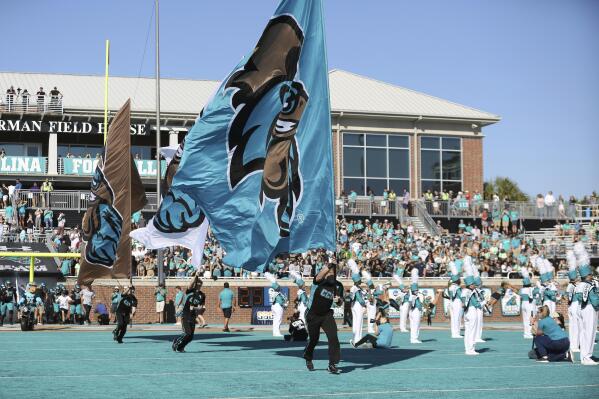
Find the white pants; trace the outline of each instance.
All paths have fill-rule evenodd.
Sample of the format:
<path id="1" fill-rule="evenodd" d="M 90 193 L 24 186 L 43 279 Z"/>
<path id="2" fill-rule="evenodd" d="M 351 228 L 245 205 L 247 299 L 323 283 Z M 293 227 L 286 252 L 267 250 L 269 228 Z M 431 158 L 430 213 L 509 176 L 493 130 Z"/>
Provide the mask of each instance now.
<path id="1" fill-rule="evenodd" d="M 360 303 L 356 301 L 351 308 L 352 312 L 352 323 L 353 341 L 355 342 L 359 341 L 362 337 L 363 320 L 364 312 L 364 307 Z"/>
<path id="2" fill-rule="evenodd" d="M 419 334 L 421 319 L 421 310 L 416 307 L 410 310 L 409 314 L 410 324 L 410 342 L 419 341 Z"/>
<path id="3" fill-rule="evenodd" d="M 407 322 L 409 311 L 410 306 L 409 302 L 406 302 L 401 304 L 400 309 L 400 322 L 399 324 L 401 333 L 402 332 L 407 332 Z"/>
<path id="4" fill-rule="evenodd" d="M 375 324 L 371 321 L 375 319 L 376 315 L 376 309 L 377 311 L 376 305 L 370 304 L 370 302 L 366 302 L 366 308 L 368 320 L 368 329 L 367 329 L 369 334 L 374 334 L 375 332 L 374 326 Z"/>
<path id="5" fill-rule="evenodd" d="M 582 307 L 579 311 L 580 330 L 579 334 L 580 342 L 580 356 L 581 360 L 590 358 L 593 353 L 598 320 L 598 314 L 589 302 L 583 310 Z"/>
<path id="6" fill-rule="evenodd" d="M 475 340 L 482 340 L 483 322 L 483 309 L 476 309 L 477 319 L 476 331 Z"/>
<path id="7" fill-rule="evenodd" d="M 568 329 L 570 344 L 570 349 L 576 351 L 580 349 L 581 320 L 580 319 L 580 303 L 577 301 L 573 301 L 568 308 Z"/>
<path id="8" fill-rule="evenodd" d="M 461 319 L 463 315 L 463 308 L 462 303 L 460 299 L 456 299 L 450 302 L 450 314 L 451 336 L 454 337 L 460 337 L 461 333 L 460 329 Z"/>
<path id="9" fill-rule="evenodd" d="M 471 305 L 464 314 L 464 344 L 466 353 L 475 351 L 475 343 L 477 336 L 476 336 L 478 328 L 478 310 Z"/>
<path id="10" fill-rule="evenodd" d="M 521 309 L 522 315 L 523 326 L 524 338 L 533 338 L 532 332 L 532 328 L 530 324 L 532 316 L 534 315 L 535 308 L 534 304 L 527 301 L 523 301 Z"/>
<path id="11" fill-rule="evenodd" d="M 549 300 L 545 300 L 542 304 L 548 306 L 550 315 L 556 311 L 556 302 Z"/>
<path id="12" fill-rule="evenodd" d="M 271 306 L 271 308 L 273 315 L 273 336 L 279 336 L 281 335 L 280 328 L 284 310 L 282 306 L 280 304 L 276 303 Z"/>
<path id="13" fill-rule="evenodd" d="M 299 317 L 304 323 L 307 327 L 307 323 L 305 317 L 305 313 L 307 309 L 307 307 L 304 303 L 300 303 L 299 305 L 298 303 L 297 309 L 299 313 Z"/>

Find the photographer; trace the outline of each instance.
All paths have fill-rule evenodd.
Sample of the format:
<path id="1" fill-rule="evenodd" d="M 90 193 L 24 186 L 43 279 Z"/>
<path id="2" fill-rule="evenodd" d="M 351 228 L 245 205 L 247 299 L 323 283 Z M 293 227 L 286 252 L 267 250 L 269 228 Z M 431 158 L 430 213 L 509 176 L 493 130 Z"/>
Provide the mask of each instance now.
<path id="1" fill-rule="evenodd" d="M 388 348 L 391 346 L 393 335 L 393 328 L 390 323 L 388 318 L 383 313 L 379 313 L 375 321 L 375 334 L 368 334 L 361 339 L 355 343 L 353 341 L 349 341 L 355 349 L 367 342 L 371 344 L 373 348 Z"/>
<path id="2" fill-rule="evenodd" d="M 303 321 L 300 317 L 300 312 L 296 311 L 293 315 L 288 318 L 289 322 L 289 334 L 284 335 L 285 341 L 306 341 L 308 337 L 308 332 L 305 325 Z"/>
<path id="3" fill-rule="evenodd" d="M 544 305 L 539 309 L 537 317 L 533 321 L 532 331 L 535 336 L 534 343 L 536 347 L 535 352 L 538 362 L 552 362 L 564 360 L 572 361 L 572 356 L 570 352 L 570 343 L 567 334 L 551 316 L 548 305 Z"/>

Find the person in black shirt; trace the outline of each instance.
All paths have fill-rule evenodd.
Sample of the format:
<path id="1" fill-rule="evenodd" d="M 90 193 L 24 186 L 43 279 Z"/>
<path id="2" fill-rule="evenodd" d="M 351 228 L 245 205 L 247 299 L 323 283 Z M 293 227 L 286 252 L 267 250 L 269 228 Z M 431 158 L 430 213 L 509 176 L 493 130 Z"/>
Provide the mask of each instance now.
<path id="1" fill-rule="evenodd" d="M 135 287 L 131 286 L 126 288 L 123 294 L 118 294 L 117 301 L 116 312 L 117 326 L 113 333 L 114 340 L 121 344 L 124 342 L 122 340 L 127 330 L 127 325 L 129 324 L 131 317 L 135 314 L 137 305 L 137 300 L 135 296 Z"/>
<path id="2" fill-rule="evenodd" d="M 205 294 L 200 290 L 203 283 L 199 278 L 199 274 L 194 273 L 193 279 L 187 289 L 183 301 L 183 308 L 181 318 L 181 323 L 183 331 L 183 334 L 174 340 L 172 347 L 173 351 L 180 352 L 185 352 L 185 346 L 193 340 L 195 330 L 196 318 L 196 314 L 195 309 L 204 305 L 205 301 Z"/>
<path id="3" fill-rule="evenodd" d="M 289 317 L 289 334 L 284 335 L 285 341 L 306 341 L 308 337 L 308 333 L 305 325 L 303 321 L 301 320 L 299 310 Z"/>
<path id="4" fill-rule="evenodd" d="M 307 370 L 314 371 L 314 366 L 312 361 L 314 350 L 319 341 L 320 335 L 320 329 L 322 328 L 327 336 L 329 349 L 329 363 L 328 370 L 330 373 L 337 374 L 341 371 L 336 367 L 340 360 L 340 346 L 337 333 L 337 326 L 333 314 L 333 309 L 331 308 L 334 302 L 338 306 L 342 305 L 343 299 L 344 289 L 342 284 L 336 280 L 336 268 L 334 264 L 330 264 L 323 267 L 319 273 L 314 278 L 310 303 L 306 318 L 309 336 L 309 342 L 306 347 L 303 356 L 306 361 Z"/>

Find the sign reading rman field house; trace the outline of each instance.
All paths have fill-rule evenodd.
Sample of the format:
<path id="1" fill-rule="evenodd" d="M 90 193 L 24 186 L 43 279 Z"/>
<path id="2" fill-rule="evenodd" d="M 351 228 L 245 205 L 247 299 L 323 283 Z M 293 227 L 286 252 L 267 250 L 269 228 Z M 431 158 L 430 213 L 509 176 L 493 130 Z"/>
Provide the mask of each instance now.
<path id="1" fill-rule="evenodd" d="M 99 134 L 104 132 L 104 122 L 65 121 L 30 120 L 12 119 L 0 119 L 0 132 L 35 132 L 58 133 L 68 133 Z M 130 124 L 130 135 L 147 135 L 149 131 L 149 125 L 145 124 Z"/>

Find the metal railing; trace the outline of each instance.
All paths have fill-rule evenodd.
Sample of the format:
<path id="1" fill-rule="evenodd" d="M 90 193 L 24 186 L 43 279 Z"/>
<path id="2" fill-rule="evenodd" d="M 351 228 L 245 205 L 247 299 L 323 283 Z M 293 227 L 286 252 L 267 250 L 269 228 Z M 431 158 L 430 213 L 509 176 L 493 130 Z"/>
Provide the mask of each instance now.
<path id="1" fill-rule="evenodd" d="M 59 211 L 67 210 L 83 212 L 87 209 L 89 200 L 90 192 L 85 190 L 55 190 L 50 192 L 46 192 L 26 190 L 19 190 L 16 194 L 19 201 L 25 201 L 28 207 L 35 208 L 50 208 Z M 147 193 L 146 195 L 148 202 L 142 211 L 157 211 L 157 198 L 155 193 Z"/>
<path id="2" fill-rule="evenodd" d="M 31 94 L 27 95 L 19 94 L 6 94 L 2 102 L 0 102 L 0 112 L 15 113 L 52 113 L 63 114 L 63 106 L 62 95 L 56 96 L 47 95 L 41 96 Z"/>
<path id="3" fill-rule="evenodd" d="M 436 223 L 431 217 L 424 205 L 421 201 L 413 201 L 413 210 L 414 216 L 419 218 L 429 232 L 434 235 L 440 235 L 441 233 L 439 228 Z"/>
<path id="4" fill-rule="evenodd" d="M 560 212 L 558 205 L 537 207 L 536 203 L 532 202 L 498 201 L 468 201 L 465 199 L 447 201 L 437 200 L 430 201 L 418 200 L 413 202 L 423 203 L 426 210 L 432 217 L 457 218 L 480 218 L 484 209 L 488 212 L 488 219 L 492 220 L 492 211 L 498 211 L 500 216 L 503 211 L 516 211 L 519 219 L 558 220 L 588 220 L 594 218 L 599 218 L 599 204 L 592 204 L 588 205 L 580 204 L 565 204 L 564 210 Z"/>
<path id="5" fill-rule="evenodd" d="M 354 199 L 340 197 L 336 199 L 336 209 L 337 215 L 342 217 L 349 216 L 376 217 L 386 217 L 386 216 L 400 219 L 402 215 L 401 198 L 391 201 L 387 199 L 385 200 L 382 196 L 373 198 L 367 197 L 358 197 Z"/>

